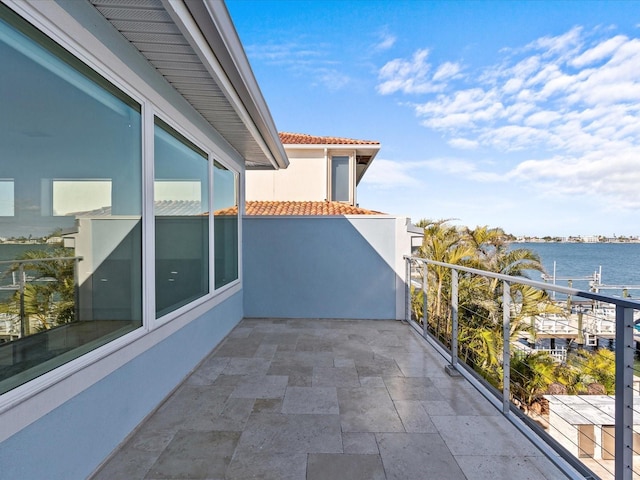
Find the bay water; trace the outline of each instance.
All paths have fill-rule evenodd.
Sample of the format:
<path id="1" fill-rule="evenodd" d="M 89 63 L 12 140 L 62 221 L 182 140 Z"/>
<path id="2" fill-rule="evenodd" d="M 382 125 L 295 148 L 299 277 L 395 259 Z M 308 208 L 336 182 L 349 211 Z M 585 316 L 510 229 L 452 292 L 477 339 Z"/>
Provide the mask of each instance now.
<path id="1" fill-rule="evenodd" d="M 640 243 L 572 243 L 550 242 L 548 243 L 513 243 L 510 248 L 524 248 L 529 249 L 539 254 L 548 275 L 553 275 L 555 261 L 556 277 L 573 278 L 573 287 L 582 290 L 589 290 L 589 280 L 576 280 L 581 277 L 593 276 L 594 272 L 602 272 L 601 283 L 607 285 L 633 286 L 640 287 Z M 601 293 L 614 296 L 621 296 L 622 289 L 615 290 L 601 290 Z M 627 293 L 634 298 L 640 298 L 640 289 L 634 289 L 630 288 Z M 529 275 L 532 280 L 542 280 L 539 273 L 535 272 Z M 568 281 L 559 279 L 556 284 L 562 286 L 568 286 Z"/>

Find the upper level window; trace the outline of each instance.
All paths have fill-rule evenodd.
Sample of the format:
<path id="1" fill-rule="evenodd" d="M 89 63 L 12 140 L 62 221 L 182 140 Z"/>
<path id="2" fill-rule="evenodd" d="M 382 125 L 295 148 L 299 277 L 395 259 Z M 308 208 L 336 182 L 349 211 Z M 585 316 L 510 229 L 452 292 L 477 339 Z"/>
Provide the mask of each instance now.
<path id="1" fill-rule="evenodd" d="M 0 395 L 141 326 L 142 322 L 141 214 L 142 208 L 141 110 L 140 105 L 0 4 L 0 90 L 3 94 L 0 118 L 0 172 L 10 180 L 0 179 L 0 306 Z"/>
<path id="2" fill-rule="evenodd" d="M 155 164 L 154 200 L 156 252 L 156 316 L 160 317 L 208 293 L 209 289 L 209 194 L 208 159 L 206 153 L 193 144 L 165 123 L 156 118 L 154 140 Z"/>
<path id="3" fill-rule="evenodd" d="M 331 179 L 330 183 L 331 187 L 331 201 L 348 202 L 352 202 L 351 189 L 351 173 L 350 157 L 346 155 L 335 155 L 331 157 Z"/>

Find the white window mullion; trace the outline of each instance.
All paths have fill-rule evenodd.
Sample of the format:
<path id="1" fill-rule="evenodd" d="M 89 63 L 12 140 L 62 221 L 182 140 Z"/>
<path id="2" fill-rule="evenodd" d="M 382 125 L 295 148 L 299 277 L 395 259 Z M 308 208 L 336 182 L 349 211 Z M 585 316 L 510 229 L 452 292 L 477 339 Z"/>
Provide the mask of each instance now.
<path id="1" fill-rule="evenodd" d="M 146 103 L 143 107 L 143 214 L 143 317 L 143 325 L 148 330 L 155 328 L 157 323 L 155 312 L 155 238 L 154 183 L 155 176 L 154 169 L 154 112 Z"/>
<path id="2" fill-rule="evenodd" d="M 209 188 L 209 246 L 209 295 L 212 295 L 215 290 L 215 240 L 214 211 L 215 207 L 214 202 L 214 192 L 215 186 L 213 173 L 214 169 L 213 165 L 215 160 L 212 154 L 209 154 L 208 170 Z"/>
<path id="3" fill-rule="evenodd" d="M 356 179 L 356 151 L 354 150 L 350 155 L 350 168 L 349 179 L 350 201 L 351 205 L 356 205 L 356 185 L 355 187 Z"/>
<path id="4" fill-rule="evenodd" d="M 243 240 L 242 242 L 243 234 L 243 218 L 245 214 L 245 179 L 244 172 L 240 173 L 236 172 L 237 197 L 238 213 L 238 278 L 241 284 L 243 284 Z"/>

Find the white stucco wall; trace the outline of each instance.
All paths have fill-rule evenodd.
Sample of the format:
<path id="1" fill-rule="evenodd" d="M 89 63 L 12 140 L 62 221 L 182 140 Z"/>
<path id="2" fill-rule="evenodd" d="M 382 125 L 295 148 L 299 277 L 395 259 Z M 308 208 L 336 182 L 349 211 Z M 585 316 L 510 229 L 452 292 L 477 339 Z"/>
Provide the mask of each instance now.
<path id="1" fill-rule="evenodd" d="M 246 200 L 267 201 L 325 201 L 327 197 L 327 165 L 323 149 L 313 150 L 297 150 L 287 149 L 287 153 L 290 163 L 289 168 L 276 171 L 268 171 L 258 170 L 246 172 Z"/>
<path id="2" fill-rule="evenodd" d="M 405 318 L 404 264 L 402 257 L 410 253 L 410 239 L 406 233 L 406 218 L 362 215 L 358 216 L 315 217 L 309 216 L 244 217 L 243 249 L 245 253 L 244 272 L 244 309 L 246 317 L 396 319 Z"/>

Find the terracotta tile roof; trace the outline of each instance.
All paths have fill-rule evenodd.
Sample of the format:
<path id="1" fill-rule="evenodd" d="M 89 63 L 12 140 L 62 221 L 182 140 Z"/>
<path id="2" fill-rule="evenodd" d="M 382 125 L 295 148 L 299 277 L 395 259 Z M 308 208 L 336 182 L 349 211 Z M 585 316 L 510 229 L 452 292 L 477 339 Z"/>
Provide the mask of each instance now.
<path id="1" fill-rule="evenodd" d="M 247 201 L 245 209 L 247 216 L 331 216 L 354 215 L 381 215 L 382 213 L 338 202 L 310 201 Z M 215 215 L 233 215 L 237 214 L 237 207 L 230 208 L 216 211 Z"/>
<path id="2" fill-rule="evenodd" d="M 379 141 L 361 140 L 338 137 L 322 136 L 318 136 L 296 133 L 280 132 L 279 135 L 281 142 L 286 145 L 289 144 L 310 145 L 314 144 L 325 145 L 380 145 Z"/>

